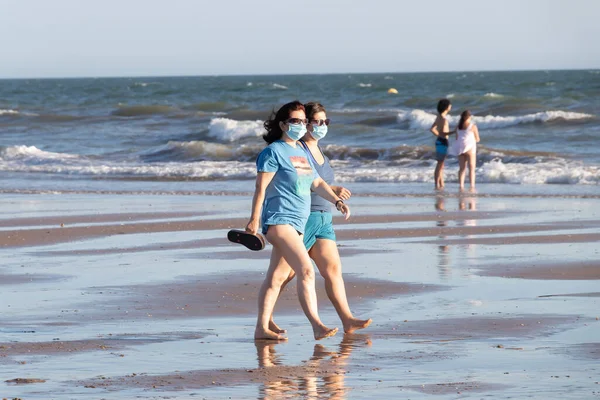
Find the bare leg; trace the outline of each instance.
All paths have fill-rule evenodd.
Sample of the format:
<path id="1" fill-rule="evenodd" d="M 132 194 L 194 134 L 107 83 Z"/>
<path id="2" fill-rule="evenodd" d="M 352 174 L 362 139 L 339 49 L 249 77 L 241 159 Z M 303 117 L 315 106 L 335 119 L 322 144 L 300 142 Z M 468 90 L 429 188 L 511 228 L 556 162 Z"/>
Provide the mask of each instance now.
<path id="1" fill-rule="evenodd" d="M 282 257 L 281 262 L 285 263 L 288 267 L 290 272 L 287 278 L 282 284 L 280 289 L 279 292 L 278 299 L 281 295 L 281 294 L 288 283 L 292 281 L 295 276 L 294 272 L 284 259 Z M 274 332 L 282 334 L 282 333 L 286 333 L 286 330 L 279 327 L 274 321 L 273 317 L 273 313 L 272 313 L 270 318 L 269 325 L 269 329 L 273 331 Z"/>
<path id="2" fill-rule="evenodd" d="M 285 340 L 286 338 L 277 331 L 270 329 L 269 324 L 265 325 L 261 320 L 261 316 L 265 314 L 271 315 L 280 292 L 281 287 L 283 283 L 287 278 L 291 269 L 287 263 L 283 258 L 278 248 L 273 246 L 268 272 L 263 283 L 260 288 L 258 302 L 259 314 L 254 336 L 255 339 Z"/>
<path id="3" fill-rule="evenodd" d="M 343 324 L 344 332 L 351 333 L 356 330 L 365 328 L 371 324 L 371 319 L 364 320 L 356 319 L 352 314 L 347 299 L 345 287 L 342 275 L 342 271 L 341 262 L 335 241 L 324 239 L 318 239 L 309 252 L 310 257 L 314 260 L 321 274 L 325 280 L 325 286 L 328 297 L 334 306 Z"/>
<path id="4" fill-rule="evenodd" d="M 314 269 L 311 262 L 302 240 L 302 236 L 298 235 L 295 229 L 288 225 L 274 225 L 269 227 L 267 234 L 267 238 L 273 246 L 278 248 L 280 254 L 287 262 L 294 271 L 298 277 L 297 288 L 298 296 L 303 310 L 312 325 L 314 336 L 317 340 L 337 334 L 337 328 L 331 329 L 327 327 L 323 324 L 318 316 Z M 259 317 L 257 323 L 257 328 L 268 330 L 269 323 L 273 310 L 273 306 L 277 299 L 277 296 L 267 299 L 273 303 L 265 304 L 265 307 L 259 307 Z M 289 275 L 285 273 L 285 277 L 281 281 L 282 284 Z"/>
<path id="5" fill-rule="evenodd" d="M 442 189 L 444 186 L 443 174 L 444 166 L 444 162 L 443 160 L 441 161 L 437 161 L 437 163 L 434 174 L 435 185 L 436 189 Z"/>
<path id="6" fill-rule="evenodd" d="M 467 153 L 469 170 L 470 186 L 471 190 L 475 189 L 475 179 L 476 157 L 476 151 L 472 149 Z"/>
<path id="7" fill-rule="evenodd" d="M 459 189 L 462 190 L 464 189 L 464 183 L 466 171 L 466 161 L 467 155 L 465 154 L 461 154 L 458 156 L 459 162 Z"/>

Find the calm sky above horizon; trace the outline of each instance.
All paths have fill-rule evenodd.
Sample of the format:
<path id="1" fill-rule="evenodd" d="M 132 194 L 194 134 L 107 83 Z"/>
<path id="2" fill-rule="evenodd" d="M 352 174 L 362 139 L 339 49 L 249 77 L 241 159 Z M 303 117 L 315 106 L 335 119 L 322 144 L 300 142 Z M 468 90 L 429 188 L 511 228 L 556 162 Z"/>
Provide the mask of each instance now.
<path id="1" fill-rule="evenodd" d="M 389 72 L 534 69 L 600 69 L 600 51 L 596 41 L 600 34 L 600 0 L 506 0 L 502 1 L 462 0 L 447 1 L 435 0 L 410 1 L 388 0 L 353 1 L 345 0 L 306 0 L 299 2 L 268 0 L 231 0 L 209 1 L 185 0 L 0 0 L 0 34 L 3 39 L 0 78 L 171 75 L 230 75 L 357 72 Z"/>

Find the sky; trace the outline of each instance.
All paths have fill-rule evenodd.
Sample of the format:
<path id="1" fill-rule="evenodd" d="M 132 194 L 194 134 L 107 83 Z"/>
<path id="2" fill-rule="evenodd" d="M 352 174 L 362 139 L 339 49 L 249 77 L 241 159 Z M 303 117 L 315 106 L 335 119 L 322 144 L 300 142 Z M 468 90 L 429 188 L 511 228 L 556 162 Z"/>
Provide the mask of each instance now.
<path id="1" fill-rule="evenodd" d="M 0 0 L 0 27 L 1 47 L 0 78 L 198 75 L 231 75 L 327 73 L 559 69 L 600 69 L 600 23 L 596 20 L 600 13 L 600 0 L 412 0 L 305 0 L 296 2 L 272 0 Z"/>

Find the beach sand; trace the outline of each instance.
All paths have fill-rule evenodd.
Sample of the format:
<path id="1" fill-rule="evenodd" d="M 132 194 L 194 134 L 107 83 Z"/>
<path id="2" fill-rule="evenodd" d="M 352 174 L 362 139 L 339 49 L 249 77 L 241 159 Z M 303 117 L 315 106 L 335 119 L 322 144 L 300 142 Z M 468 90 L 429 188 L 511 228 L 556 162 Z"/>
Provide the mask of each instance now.
<path id="1" fill-rule="evenodd" d="M 293 283 L 284 292 L 276 308 L 276 322 L 288 330 L 289 341 L 277 343 L 253 340 L 257 293 L 267 267 L 270 247 L 255 253 L 225 240 L 227 229 L 244 227 L 250 203 L 249 196 L 142 196 L 81 194 L 65 196 L 35 195 L 4 197 L 0 219 L 0 310 L 0 398 L 46 399 L 215 398 L 255 399 L 306 398 L 362 399 L 367 398 L 600 398 L 599 260 L 600 218 L 596 199 L 472 196 L 353 197 L 353 218 L 346 222 L 335 218 L 349 301 L 356 317 L 373 317 L 373 324 L 366 330 L 314 342 L 309 324 L 300 309 Z M 318 277 L 319 311 L 328 326 L 341 325 Z"/>

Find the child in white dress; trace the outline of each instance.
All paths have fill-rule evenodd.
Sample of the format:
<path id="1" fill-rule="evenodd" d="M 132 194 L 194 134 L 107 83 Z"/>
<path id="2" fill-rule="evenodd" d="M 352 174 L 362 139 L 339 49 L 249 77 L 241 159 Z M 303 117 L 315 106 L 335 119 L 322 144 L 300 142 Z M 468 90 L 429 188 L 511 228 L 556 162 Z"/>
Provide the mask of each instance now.
<path id="1" fill-rule="evenodd" d="M 476 152 L 477 144 L 480 140 L 478 129 L 476 125 L 472 121 L 472 115 L 469 110 L 465 110 L 461 115 L 457 130 L 457 139 L 453 145 L 454 149 L 453 153 L 457 155 L 459 160 L 459 186 L 460 190 L 464 190 L 464 183 L 466 171 L 466 165 L 468 162 L 469 170 L 470 186 L 472 190 L 475 188 L 475 180 Z"/>

